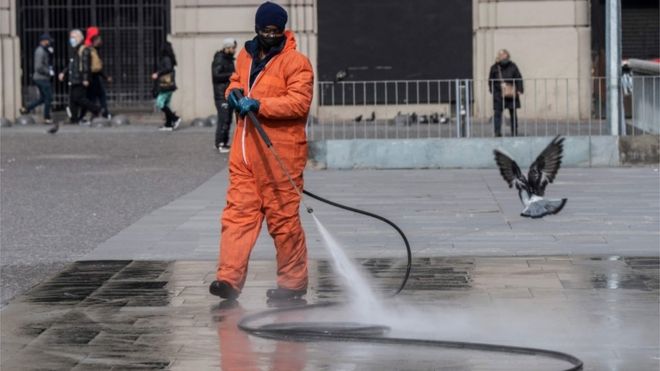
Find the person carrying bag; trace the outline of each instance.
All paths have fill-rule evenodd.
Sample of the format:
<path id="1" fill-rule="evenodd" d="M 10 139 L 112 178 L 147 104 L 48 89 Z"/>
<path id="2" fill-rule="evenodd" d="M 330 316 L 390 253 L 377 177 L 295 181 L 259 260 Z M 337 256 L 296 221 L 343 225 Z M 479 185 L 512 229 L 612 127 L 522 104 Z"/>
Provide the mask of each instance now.
<path id="1" fill-rule="evenodd" d="M 489 77 L 489 91 L 493 96 L 493 107 L 494 113 L 493 117 L 494 129 L 494 133 L 497 138 L 502 136 L 501 124 L 503 111 L 508 109 L 511 122 L 511 136 L 518 136 L 517 113 L 515 111 L 521 107 L 520 100 L 520 96 L 524 90 L 522 76 L 516 64 L 510 60 L 510 54 L 505 48 L 498 52 L 496 59 L 496 63 L 491 66 Z"/>

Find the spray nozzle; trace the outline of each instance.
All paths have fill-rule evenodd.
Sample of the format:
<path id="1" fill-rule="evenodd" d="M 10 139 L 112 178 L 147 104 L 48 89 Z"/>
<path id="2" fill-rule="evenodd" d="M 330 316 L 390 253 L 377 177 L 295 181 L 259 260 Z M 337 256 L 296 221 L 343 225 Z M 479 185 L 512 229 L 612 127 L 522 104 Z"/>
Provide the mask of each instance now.
<path id="1" fill-rule="evenodd" d="M 309 214 L 312 214 L 314 210 L 310 207 L 307 207 L 306 209 Z"/>

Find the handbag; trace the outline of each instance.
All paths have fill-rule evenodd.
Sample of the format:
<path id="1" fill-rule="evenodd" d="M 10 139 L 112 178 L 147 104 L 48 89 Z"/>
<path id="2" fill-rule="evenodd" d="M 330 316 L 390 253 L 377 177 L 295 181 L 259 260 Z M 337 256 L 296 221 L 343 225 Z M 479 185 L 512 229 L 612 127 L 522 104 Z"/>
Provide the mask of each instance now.
<path id="1" fill-rule="evenodd" d="M 502 70 L 501 72 L 501 68 L 498 64 L 498 68 L 499 78 L 501 82 L 501 86 L 502 96 L 506 98 L 515 98 L 517 94 L 515 84 L 503 81 Z"/>
<path id="2" fill-rule="evenodd" d="M 169 89 L 173 87 L 174 85 L 173 73 L 169 72 L 171 73 L 164 74 L 159 77 L 159 87 L 162 89 Z"/>

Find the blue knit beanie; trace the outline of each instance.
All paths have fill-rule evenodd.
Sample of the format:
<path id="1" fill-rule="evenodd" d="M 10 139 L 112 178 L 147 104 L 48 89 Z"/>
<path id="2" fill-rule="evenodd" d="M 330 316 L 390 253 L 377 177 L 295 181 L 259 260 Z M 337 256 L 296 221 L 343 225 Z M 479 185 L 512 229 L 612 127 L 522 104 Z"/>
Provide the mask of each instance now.
<path id="1" fill-rule="evenodd" d="M 255 24 L 258 29 L 263 29 L 269 26 L 277 26 L 279 30 L 284 30 L 288 17 L 286 10 L 279 5 L 268 1 L 261 4 L 257 10 L 255 18 Z"/>

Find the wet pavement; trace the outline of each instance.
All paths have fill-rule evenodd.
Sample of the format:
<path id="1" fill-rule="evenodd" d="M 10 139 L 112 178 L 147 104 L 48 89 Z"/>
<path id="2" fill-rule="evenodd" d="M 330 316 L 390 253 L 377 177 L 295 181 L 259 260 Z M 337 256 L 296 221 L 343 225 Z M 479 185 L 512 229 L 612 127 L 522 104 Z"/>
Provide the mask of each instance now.
<path id="1" fill-rule="evenodd" d="M 2 370 L 58 369 L 89 370 L 130 369 L 221 370 L 386 370 L 556 370 L 568 368 L 567 363 L 538 357 L 413 346 L 398 346 L 345 342 L 294 342 L 264 339 L 247 335 L 236 327 L 242 316 L 269 308 L 264 292 L 272 285 L 276 271 L 273 261 L 252 261 L 246 288 L 237 303 L 221 302 L 207 293 L 207 285 L 213 280 L 215 261 L 142 261 L 79 261 L 7 305 L 1 313 Z M 293 311 L 273 315 L 269 323 L 335 321 L 385 325 L 392 329 L 384 336 L 485 342 L 543 348 L 566 352 L 584 360 L 586 370 L 658 370 L 659 362 L 659 258 L 651 257 L 585 256 L 537 256 L 529 257 L 434 257 L 414 259 L 412 276 L 405 291 L 395 299 L 383 299 L 389 314 L 364 313 L 350 305 L 302 312 Z M 310 261 L 310 291 L 305 299 L 309 304 L 346 298 L 327 260 Z M 384 258 L 361 259 L 374 284 L 383 293 L 397 286 L 405 265 L 403 261 Z"/>

